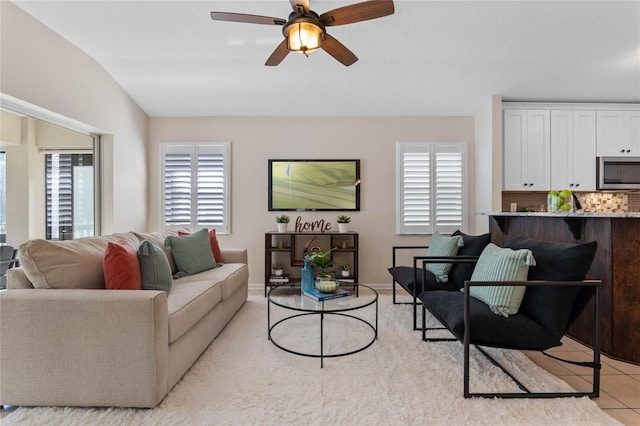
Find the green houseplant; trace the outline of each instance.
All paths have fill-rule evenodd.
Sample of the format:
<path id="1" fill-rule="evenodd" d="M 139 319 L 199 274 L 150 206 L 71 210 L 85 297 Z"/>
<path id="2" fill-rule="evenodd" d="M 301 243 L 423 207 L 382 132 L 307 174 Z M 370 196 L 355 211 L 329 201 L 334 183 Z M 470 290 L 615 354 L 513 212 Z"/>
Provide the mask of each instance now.
<path id="1" fill-rule="evenodd" d="M 348 216 L 344 215 L 338 215 L 337 218 L 338 228 L 340 233 L 344 233 L 348 232 L 348 225 L 352 219 Z"/>
<path id="2" fill-rule="evenodd" d="M 290 220 L 289 216 L 284 214 L 281 214 L 275 218 L 276 220 L 277 225 L 278 229 L 278 232 L 286 232 L 287 230 L 288 224 Z"/>
<path id="3" fill-rule="evenodd" d="M 348 277 L 350 274 L 351 268 L 352 270 L 351 265 L 347 264 L 342 264 L 344 265 L 340 265 L 341 273 L 343 277 Z"/>
<path id="4" fill-rule="evenodd" d="M 334 263 L 330 256 L 331 251 L 335 250 L 337 248 L 333 248 L 325 252 L 321 252 L 311 255 L 311 264 L 318 273 L 318 280 L 330 280 L 330 276 L 328 274 L 330 266 L 331 268 L 334 264 Z"/>
<path id="5" fill-rule="evenodd" d="M 272 266 L 272 271 L 273 275 L 279 276 L 283 274 L 284 264 L 282 263 L 273 263 Z"/>

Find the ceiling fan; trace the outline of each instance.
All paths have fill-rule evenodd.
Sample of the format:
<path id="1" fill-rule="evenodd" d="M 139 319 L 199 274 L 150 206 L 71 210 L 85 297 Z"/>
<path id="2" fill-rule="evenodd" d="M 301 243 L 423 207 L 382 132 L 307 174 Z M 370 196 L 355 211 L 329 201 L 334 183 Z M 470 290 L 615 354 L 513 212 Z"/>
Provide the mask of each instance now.
<path id="1" fill-rule="evenodd" d="M 289 0 L 293 10 L 287 20 L 279 18 L 246 14 L 222 12 L 211 12 L 211 18 L 214 20 L 283 26 L 283 34 L 285 38 L 276 48 L 266 62 L 266 66 L 277 66 L 291 51 L 299 52 L 307 55 L 320 47 L 337 60 L 346 66 L 350 66 L 358 60 L 357 56 L 336 39 L 327 33 L 325 27 L 349 24 L 394 14 L 394 5 L 392 0 L 372 0 L 334 9 L 320 15 L 309 9 L 309 0 Z"/>

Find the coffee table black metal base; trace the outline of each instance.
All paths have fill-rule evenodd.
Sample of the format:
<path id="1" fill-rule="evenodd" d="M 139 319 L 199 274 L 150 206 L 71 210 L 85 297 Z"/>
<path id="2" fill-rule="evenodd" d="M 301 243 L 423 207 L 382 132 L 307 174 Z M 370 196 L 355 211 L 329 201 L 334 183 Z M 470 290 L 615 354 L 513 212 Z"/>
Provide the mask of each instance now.
<path id="1" fill-rule="evenodd" d="M 340 299 L 335 299 L 323 302 L 317 302 L 300 295 L 300 291 L 288 289 L 284 286 L 275 287 L 268 294 L 268 339 L 278 348 L 289 353 L 307 357 L 320 358 L 322 369 L 324 365 L 324 359 L 351 355 L 363 351 L 372 345 L 377 339 L 378 317 L 378 295 L 375 290 L 367 286 L 360 284 L 366 291 L 365 295 L 359 294 Z M 341 317 L 348 321 L 357 321 L 366 325 L 372 331 L 372 337 L 362 345 L 352 350 L 338 353 L 325 354 L 324 342 L 325 328 L 324 321 L 326 316 Z M 305 352 L 291 349 L 276 341 L 272 335 L 272 331 L 277 327 L 282 326 L 292 319 L 314 315 L 319 317 L 320 337 L 320 345 L 319 352 Z M 300 312 L 280 319 L 272 324 L 271 313 L 272 305 L 288 310 Z M 354 315 L 352 311 L 363 309 L 373 305 L 375 309 L 375 318 L 373 323 Z"/>

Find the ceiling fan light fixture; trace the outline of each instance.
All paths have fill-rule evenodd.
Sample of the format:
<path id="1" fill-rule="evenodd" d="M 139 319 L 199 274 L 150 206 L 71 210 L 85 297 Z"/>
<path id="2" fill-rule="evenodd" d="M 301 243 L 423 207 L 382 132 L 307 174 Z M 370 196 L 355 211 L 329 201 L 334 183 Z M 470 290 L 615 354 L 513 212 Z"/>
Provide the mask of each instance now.
<path id="1" fill-rule="evenodd" d="M 287 47 L 290 51 L 302 53 L 308 56 L 308 54 L 318 49 L 321 45 L 324 38 L 324 28 L 322 28 L 315 23 L 304 21 L 298 21 L 293 23 L 286 28 Z"/>

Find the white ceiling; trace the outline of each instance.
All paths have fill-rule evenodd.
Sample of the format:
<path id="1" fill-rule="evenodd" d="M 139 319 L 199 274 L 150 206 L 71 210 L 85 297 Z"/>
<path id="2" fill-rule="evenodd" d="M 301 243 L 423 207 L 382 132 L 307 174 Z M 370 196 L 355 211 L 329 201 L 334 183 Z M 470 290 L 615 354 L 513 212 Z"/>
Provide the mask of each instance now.
<path id="1" fill-rule="evenodd" d="M 474 115 L 490 95 L 500 95 L 505 100 L 575 102 L 640 102 L 640 1 L 423 1 L 395 0 L 395 15 L 344 26 L 328 27 L 328 32 L 352 50 L 360 60 L 347 68 L 321 50 L 310 55 L 289 54 L 278 67 L 267 67 L 263 64 L 282 39 L 280 26 L 211 21 L 209 11 L 236 12 L 286 18 L 291 10 L 288 0 L 234 1 L 15 1 L 17 5 L 97 60 L 150 116 L 225 116 L 270 115 L 302 116 L 397 115 Z M 321 13 L 359 1 L 311 0 L 311 9 Z"/>

